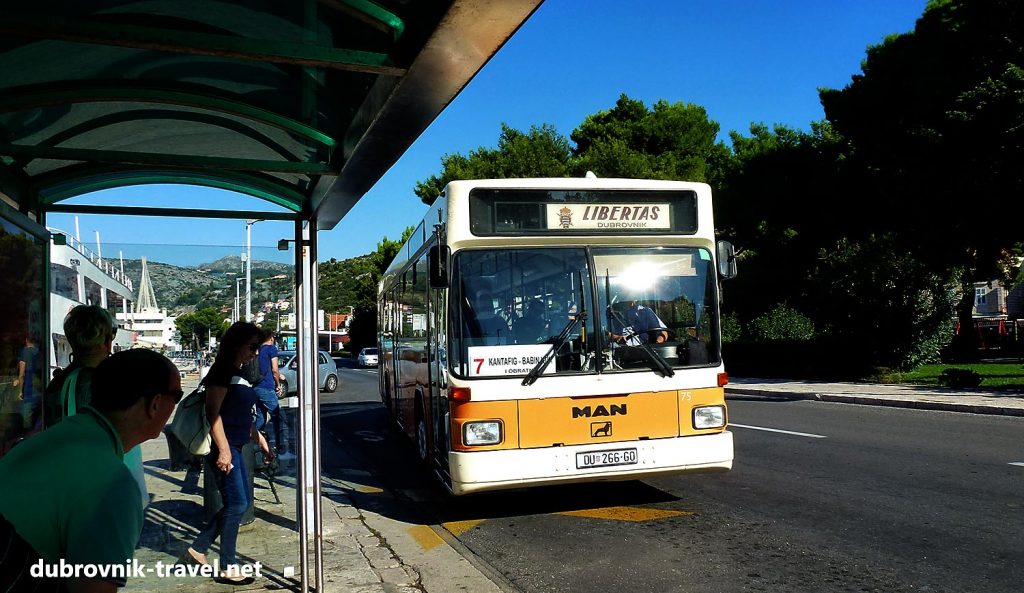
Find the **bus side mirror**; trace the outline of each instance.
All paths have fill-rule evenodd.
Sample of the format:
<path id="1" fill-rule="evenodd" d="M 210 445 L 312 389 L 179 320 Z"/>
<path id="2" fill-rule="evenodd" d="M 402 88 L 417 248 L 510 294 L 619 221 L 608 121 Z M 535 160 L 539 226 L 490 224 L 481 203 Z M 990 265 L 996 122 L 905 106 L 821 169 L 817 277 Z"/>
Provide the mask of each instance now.
<path id="1" fill-rule="evenodd" d="M 450 248 L 446 245 L 434 245 L 429 249 L 428 256 L 428 264 L 429 284 L 431 288 L 447 288 L 449 284 L 448 264 L 450 257 Z"/>
<path id="2" fill-rule="evenodd" d="M 730 279 L 735 278 L 738 272 L 734 246 L 728 241 L 720 240 L 717 244 L 717 250 L 718 272 L 723 279 Z"/>

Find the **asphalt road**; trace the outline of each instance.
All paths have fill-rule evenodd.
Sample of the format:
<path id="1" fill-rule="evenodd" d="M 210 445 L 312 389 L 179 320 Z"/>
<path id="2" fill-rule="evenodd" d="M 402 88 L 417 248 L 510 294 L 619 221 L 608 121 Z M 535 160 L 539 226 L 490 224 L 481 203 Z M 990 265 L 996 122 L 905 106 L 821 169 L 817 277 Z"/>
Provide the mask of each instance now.
<path id="1" fill-rule="evenodd" d="M 324 429 L 386 488 L 398 494 L 402 507 L 386 511 L 445 526 L 469 553 L 491 567 L 505 587 L 526 592 L 557 591 L 803 592 L 896 591 L 1019 593 L 1024 580 L 1024 464 L 1024 442 L 1024 419 L 805 401 L 730 400 L 730 416 L 736 440 L 736 464 L 728 474 L 533 489 L 453 499 L 442 494 L 413 463 L 412 447 L 388 427 L 376 393 L 376 372 L 343 368 L 340 393 L 325 397 Z M 355 503 L 376 505 L 371 496 Z"/>

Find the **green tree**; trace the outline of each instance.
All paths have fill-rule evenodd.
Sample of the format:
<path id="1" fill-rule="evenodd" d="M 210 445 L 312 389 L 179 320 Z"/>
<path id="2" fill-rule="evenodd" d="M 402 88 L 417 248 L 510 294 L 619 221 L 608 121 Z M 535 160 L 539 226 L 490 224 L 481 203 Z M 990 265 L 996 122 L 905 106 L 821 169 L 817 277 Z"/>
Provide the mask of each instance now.
<path id="1" fill-rule="evenodd" d="M 211 306 L 175 318 L 176 327 L 181 336 L 182 344 L 198 347 L 208 346 L 207 338 L 210 336 L 220 338 L 228 327 L 221 312 Z"/>
<path id="2" fill-rule="evenodd" d="M 962 279 L 957 311 L 962 327 L 972 327 L 973 282 L 994 278 L 1005 268 L 1006 249 L 1019 239 L 1019 231 L 1003 221 L 1018 221 L 1024 213 L 1024 177 L 1019 163 L 1024 162 L 1024 14 L 1017 0 L 970 1 L 966 0 L 931 1 L 911 33 L 896 35 L 869 49 L 860 73 L 842 90 L 822 90 L 821 98 L 828 120 L 850 144 L 849 159 L 863 173 L 859 184 L 867 201 L 876 205 L 875 232 L 898 232 L 903 240 L 916 244 L 918 258 L 937 273 Z M 965 331 L 957 345 L 962 354 L 974 352 L 974 332 Z"/>
<path id="3" fill-rule="evenodd" d="M 749 137 L 732 131 L 732 155 L 722 164 L 715 200 L 715 220 L 718 233 L 733 240 L 740 249 L 741 274 L 726 287 L 725 310 L 736 313 L 742 322 L 747 323 L 767 313 L 777 304 L 784 303 L 804 312 L 810 309 L 806 302 L 811 270 L 816 264 L 818 251 L 833 245 L 844 235 L 864 232 L 853 219 L 858 216 L 856 207 L 847 207 L 851 202 L 845 198 L 847 184 L 841 151 L 842 144 L 827 124 L 815 123 L 809 133 L 782 126 L 751 125 Z"/>
<path id="4" fill-rule="evenodd" d="M 568 140 L 557 132 L 550 124 L 532 126 L 527 134 L 502 123 L 497 149 L 479 147 L 468 155 L 448 154 L 442 157 L 442 173 L 416 183 L 415 194 L 426 204 L 432 204 L 450 181 L 464 179 L 493 179 L 523 177 L 564 177 L 570 175 L 572 166 L 571 151 Z"/>
<path id="5" fill-rule="evenodd" d="M 718 159 L 728 150 L 716 140 L 720 125 L 709 119 L 704 108 L 694 104 L 670 103 L 664 99 L 657 101 L 649 110 L 644 103 L 622 94 L 612 109 L 587 116 L 570 137 L 576 145 L 574 153 L 578 159 L 576 172 L 593 171 L 597 176 L 612 177 L 708 181 L 710 171 L 709 163 Z"/>
<path id="6" fill-rule="evenodd" d="M 337 312 L 348 313 L 351 307 L 355 307 L 359 299 L 353 279 L 368 270 L 371 265 L 369 254 L 340 261 L 333 258 L 319 265 L 319 273 L 318 296 L 321 308 L 329 312 Z"/>
<path id="7" fill-rule="evenodd" d="M 379 281 L 403 245 L 411 236 L 415 229 L 411 226 L 405 229 L 400 240 L 394 242 L 385 237 L 377 244 L 376 250 L 364 258 L 365 267 L 359 268 L 363 271 L 352 279 L 357 302 L 354 308 L 354 316 L 349 329 L 349 341 L 345 348 L 352 352 L 356 352 L 365 347 L 377 345 L 378 294 L 377 293 Z"/>
<path id="8" fill-rule="evenodd" d="M 894 235 L 879 235 L 856 241 L 842 239 L 834 246 L 819 253 L 819 262 L 812 272 L 811 303 L 816 303 L 815 316 L 835 343 L 845 343 L 847 352 L 854 352 L 868 363 L 864 366 L 882 366 L 902 370 L 908 370 L 923 363 L 935 361 L 943 345 L 947 343 L 952 330 L 951 316 L 958 278 L 936 273 L 918 258 L 915 251 L 905 246 Z"/>

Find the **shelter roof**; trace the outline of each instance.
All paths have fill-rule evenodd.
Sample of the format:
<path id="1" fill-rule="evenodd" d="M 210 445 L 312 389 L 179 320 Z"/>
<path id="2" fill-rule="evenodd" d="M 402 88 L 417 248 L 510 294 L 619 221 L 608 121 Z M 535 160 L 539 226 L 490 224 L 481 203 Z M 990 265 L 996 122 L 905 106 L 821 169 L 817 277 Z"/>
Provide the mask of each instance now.
<path id="1" fill-rule="evenodd" d="M 0 0 L 0 190 L 26 212 L 59 211 L 133 213 L 242 218 L 246 213 L 184 210 L 172 204 L 158 210 L 61 204 L 66 199 L 100 189 L 145 183 L 188 183 L 235 190 L 277 205 L 273 216 L 259 212 L 261 218 L 316 219 L 320 229 L 331 229 L 389 168 L 543 0 L 302 0 L 298 1 L 248 0 Z"/>

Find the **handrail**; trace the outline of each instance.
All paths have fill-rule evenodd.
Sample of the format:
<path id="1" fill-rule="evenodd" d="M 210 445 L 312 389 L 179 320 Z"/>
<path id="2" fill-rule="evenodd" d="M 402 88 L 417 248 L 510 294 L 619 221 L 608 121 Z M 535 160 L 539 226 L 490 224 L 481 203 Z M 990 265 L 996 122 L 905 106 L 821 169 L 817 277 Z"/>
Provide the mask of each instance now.
<path id="1" fill-rule="evenodd" d="M 83 243 L 73 236 L 63 231 L 50 228 L 49 231 L 53 234 L 62 234 L 66 239 L 66 245 L 70 247 L 85 257 L 98 268 L 110 277 L 124 286 L 130 291 L 134 291 L 133 282 L 127 274 L 123 274 L 119 268 L 115 268 L 109 261 L 103 259 L 96 254 Z"/>

